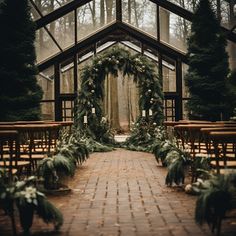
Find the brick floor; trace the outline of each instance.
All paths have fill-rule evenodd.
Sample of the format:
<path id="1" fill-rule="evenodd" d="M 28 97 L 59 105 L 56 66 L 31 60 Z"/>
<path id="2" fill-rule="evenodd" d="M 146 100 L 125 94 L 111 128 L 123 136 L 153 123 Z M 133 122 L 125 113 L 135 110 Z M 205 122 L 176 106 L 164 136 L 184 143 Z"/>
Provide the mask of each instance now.
<path id="1" fill-rule="evenodd" d="M 169 188 L 165 186 L 164 181 L 166 173 L 166 169 L 158 165 L 154 159 L 153 155 L 140 152 L 134 152 L 121 149 L 115 151 L 106 153 L 94 153 L 84 165 L 78 169 L 74 178 L 67 181 L 69 185 L 72 189 L 72 193 L 64 196 L 50 197 L 48 198 L 57 205 L 63 213 L 64 217 L 64 224 L 60 232 L 53 232 L 53 225 L 46 225 L 40 220 L 36 218 L 32 230 L 33 235 L 47 235 L 96 236 L 100 235 L 109 236 L 123 235 L 128 236 L 154 235 L 169 236 L 182 236 L 189 235 L 193 236 L 210 235 L 209 231 L 207 226 L 199 227 L 194 221 L 194 212 L 196 197 L 185 194 L 181 189 L 175 188 Z M 8 218 L 0 216 L 0 235 L 9 235 L 11 231 Z M 223 235 L 235 235 L 231 228 L 227 230 L 229 225 L 223 226 Z"/>

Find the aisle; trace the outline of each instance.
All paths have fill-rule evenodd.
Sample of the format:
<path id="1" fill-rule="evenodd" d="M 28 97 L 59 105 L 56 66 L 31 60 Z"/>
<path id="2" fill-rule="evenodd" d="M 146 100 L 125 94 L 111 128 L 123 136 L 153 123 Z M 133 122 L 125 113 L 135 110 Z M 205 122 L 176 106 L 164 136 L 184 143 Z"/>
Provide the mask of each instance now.
<path id="1" fill-rule="evenodd" d="M 181 236 L 190 235 L 209 235 L 194 223 L 193 214 L 195 203 L 195 198 L 187 195 L 175 189 L 167 188 L 164 184 L 166 169 L 157 165 L 153 155 L 140 152 L 134 152 L 121 149 L 112 152 L 92 154 L 88 161 L 76 172 L 76 176 L 69 182 L 73 190 L 72 194 L 65 196 L 49 198 L 62 210 L 65 220 L 60 235 L 80 236 L 97 235 L 111 236 L 120 235 L 130 236 L 135 235 L 177 235 Z M 46 236 L 53 227 L 43 224 L 38 219 L 32 228 L 32 232 L 43 236 L 42 230 L 44 229 Z M 52 235 L 58 235 L 57 233 Z"/>

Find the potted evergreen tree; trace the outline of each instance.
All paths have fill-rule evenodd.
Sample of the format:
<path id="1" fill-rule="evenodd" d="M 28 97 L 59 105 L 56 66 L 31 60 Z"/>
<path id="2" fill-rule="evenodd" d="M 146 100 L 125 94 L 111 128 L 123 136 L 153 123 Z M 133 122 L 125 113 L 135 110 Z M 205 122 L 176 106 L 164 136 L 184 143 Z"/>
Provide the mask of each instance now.
<path id="1" fill-rule="evenodd" d="M 233 108 L 231 103 L 228 102 L 228 90 L 226 85 L 227 83 L 227 76 L 229 72 L 228 55 L 225 48 L 227 42 L 220 28 L 220 24 L 215 15 L 208 0 L 200 0 L 195 12 L 192 23 L 191 32 L 188 42 L 188 55 L 189 67 L 188 72 L 185 77 L 186 86 L 187 86 L 189 90 L 190 98 L 187 104 L 190 119 L 207 120 L 215 121 L 218 120 L 227 120 L 231 116 Z"/>
<path id="2" fill-rule="evenodd" d="M 36 80 L 37 69 L 35 65 L 36 58 L 34 42 L 35 40 L 35 28 L 30 13 L 30 8 L 28 4 L 28 0 L 4 0 L 0 5 L 0 26 L 1 30 L 0 45 L 0 98 L 0 121 L 31 120 L 38 120 L 40 117 L 40 103 L 42 96 L 42 91 Z"/>

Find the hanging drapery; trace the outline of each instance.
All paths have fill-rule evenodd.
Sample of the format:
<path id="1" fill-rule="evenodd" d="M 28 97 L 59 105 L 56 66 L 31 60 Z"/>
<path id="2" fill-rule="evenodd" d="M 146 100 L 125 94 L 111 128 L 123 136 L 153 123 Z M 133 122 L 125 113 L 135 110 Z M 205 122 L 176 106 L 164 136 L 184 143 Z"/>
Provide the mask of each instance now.
<path id="1" fill-rule="evenodd" d="M 128 132 L 132 123 L 135 122 L 137 117 L 139 113 L 139 107 L 138 103 L 139 99 L 137 84 L 133 82 L 132 78 L 128 78 L 126 75 L 125 79 L 120 71 L 117 78 L 111 75 L 108 75 L 105 81 L 104 90 L 105 97 L 104 98 L 104 113 L 109 121 L 112 129 L 114 129 L 118 132 Z"/>

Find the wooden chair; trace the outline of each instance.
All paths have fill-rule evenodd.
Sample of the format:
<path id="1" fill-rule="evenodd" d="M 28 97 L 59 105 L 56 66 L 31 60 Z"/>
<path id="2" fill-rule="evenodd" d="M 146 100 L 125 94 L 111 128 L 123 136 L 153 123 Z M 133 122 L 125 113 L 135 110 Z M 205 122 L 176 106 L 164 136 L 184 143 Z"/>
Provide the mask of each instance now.
<path id="1" fill-rule="evenodd" d="M 0 168 L 3 168 L 5 172 L 6 171 L 9 176 L 9 179 L 12 179 L 12 176 L 16 174 L 18 170 L 19 167 L 18 162 L 18 155 L 19 157 L 18 149 L 19 139 L 18 132 L 15 130 L 0 130 Z"/>
<path id="2" fill-rule="evenodd" d="M 214 156 L 212 157 L 211 166 L 215 168 L 217 173 L 223 173 L 226 171 L 228 171 L 236 168 L 236 130 L 219 130 L 217 131 L 210 131 L 208 135 L 208 142 L 210 142 L 213 147 L 214 152 Z M 212 147 L 210 150 L 210 154 L 212 154 Z"/>
<path id="3" fill-rule="evenodd" d="M 31 169 L 32 171 L 36 170 L 37 166 L 37 162 L 49 155 L 53 155 L 55 151 L 56 143 L 57 138 L 58 140 L 59 130 L 61 126 L 60 124 L 25 124 L 23 125 L 14 125 L 14 126 L 17 130 L 19 132 L 20 140 L 20 157 L 24 159 L 24 160 L 28 160 L 31 164 Z"/>

